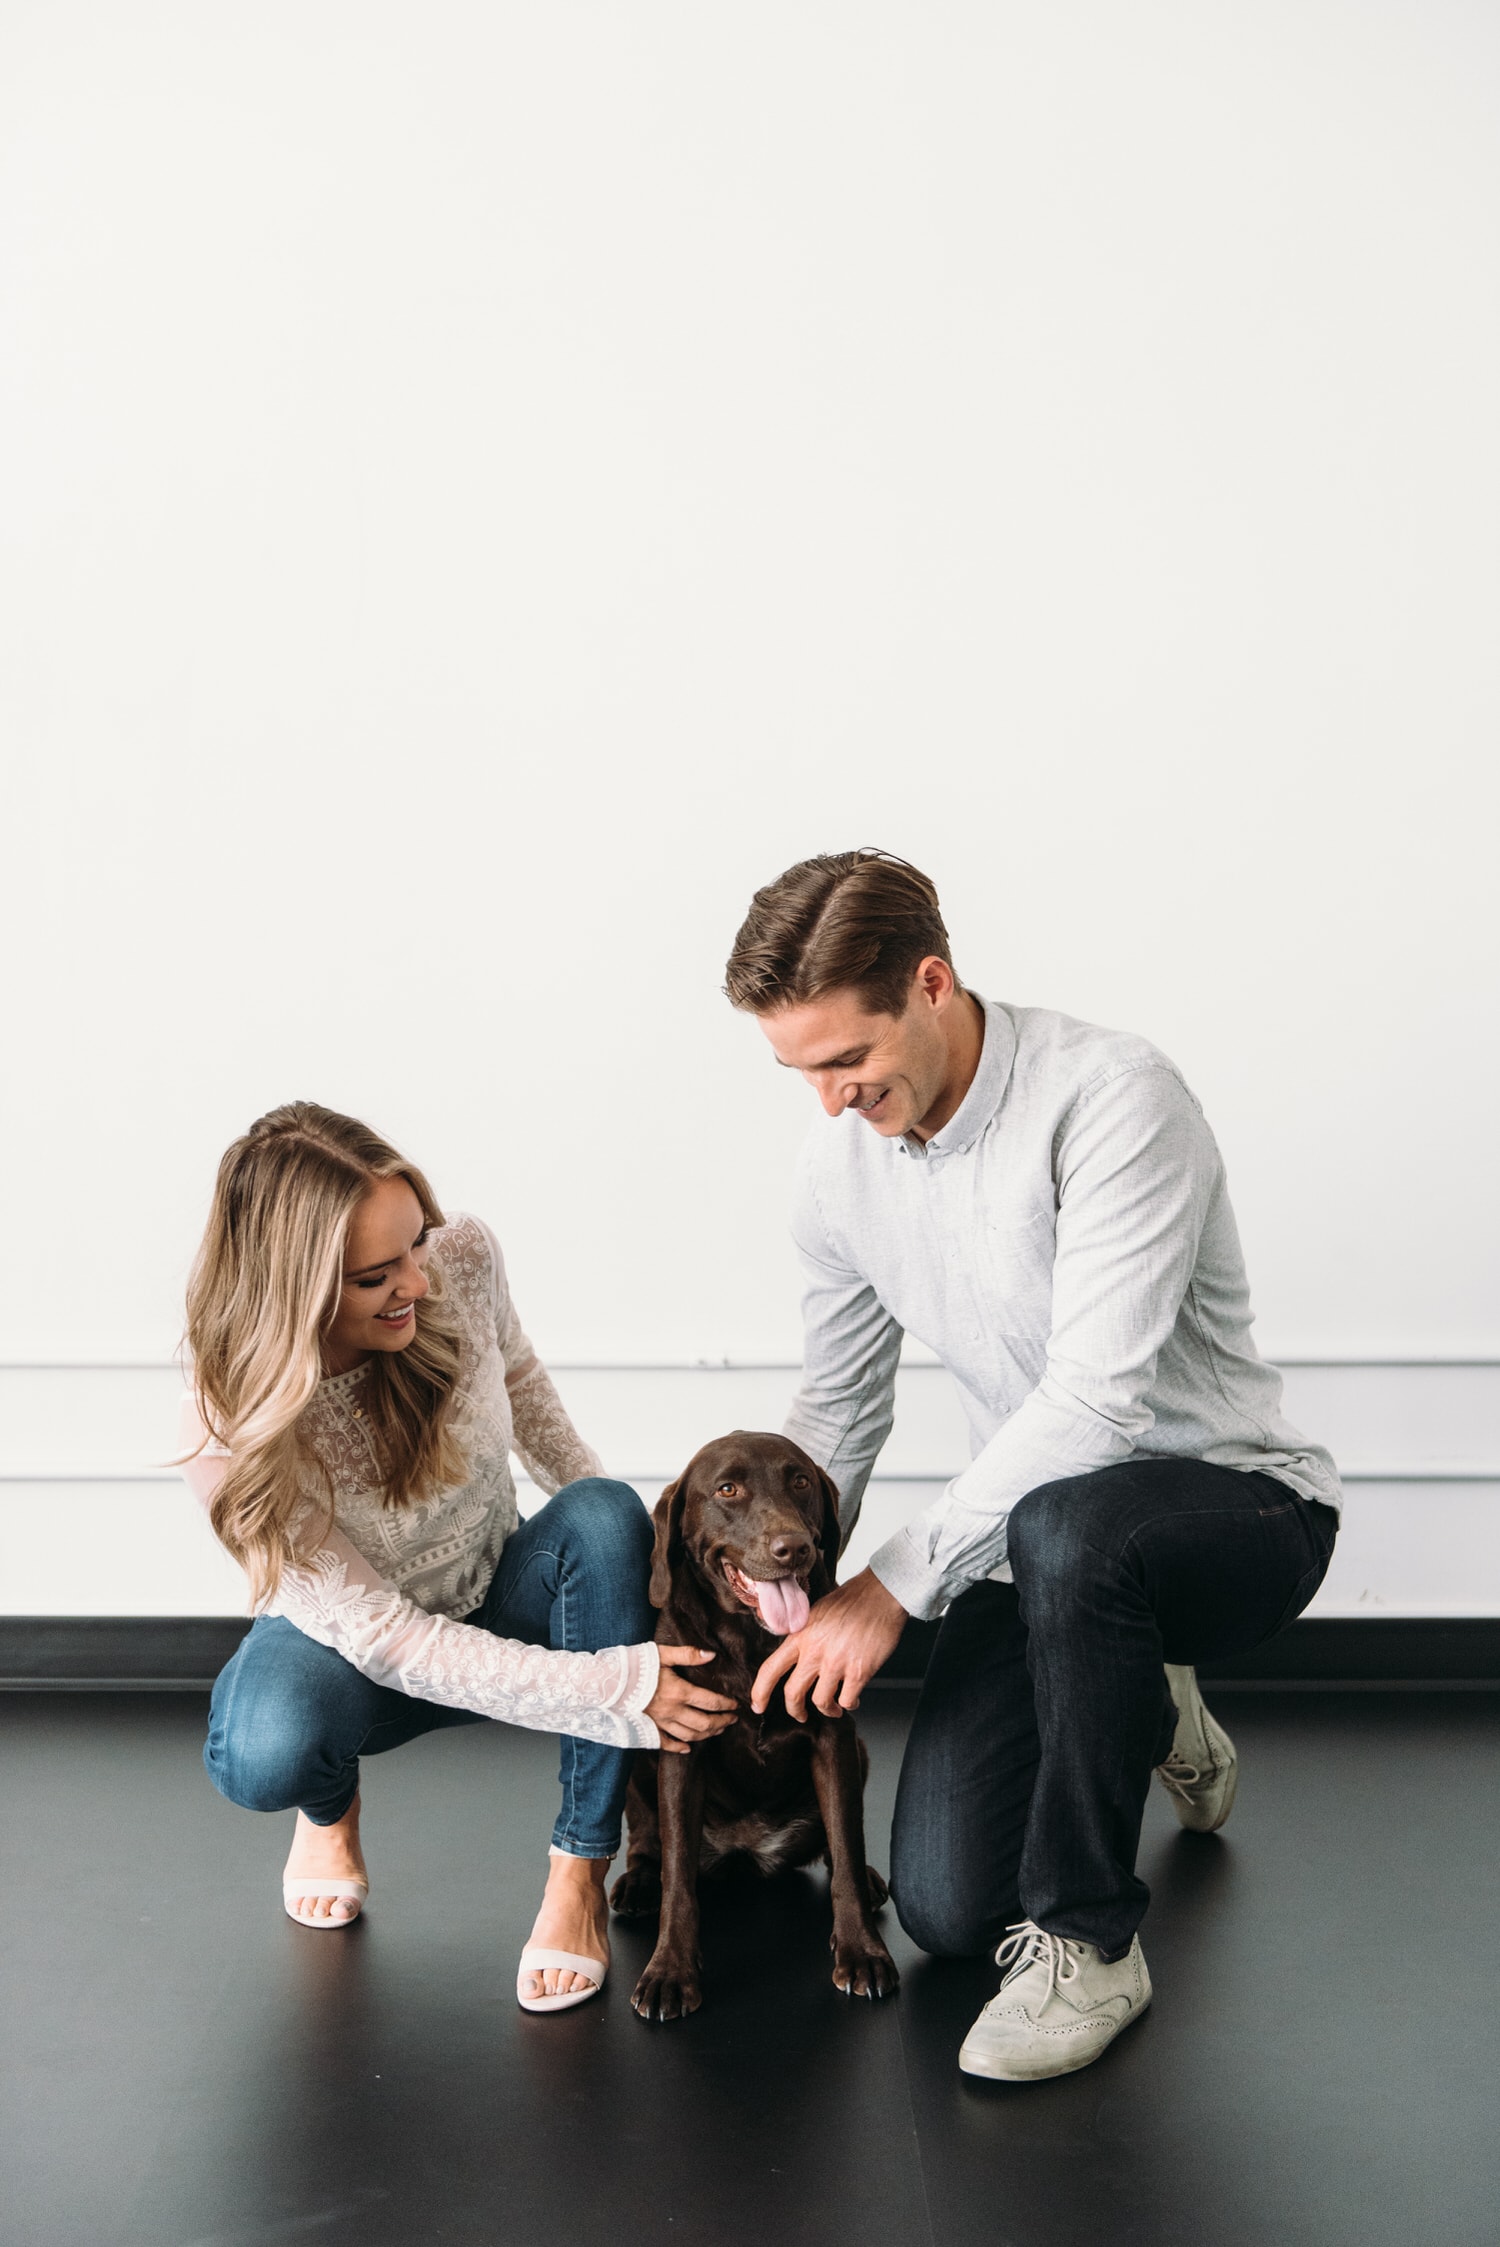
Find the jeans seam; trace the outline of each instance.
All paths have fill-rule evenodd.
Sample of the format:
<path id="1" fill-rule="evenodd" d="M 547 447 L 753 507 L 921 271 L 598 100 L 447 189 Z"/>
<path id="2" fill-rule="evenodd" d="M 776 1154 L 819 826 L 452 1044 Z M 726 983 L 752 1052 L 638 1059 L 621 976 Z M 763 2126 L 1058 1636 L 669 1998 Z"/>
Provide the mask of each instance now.
<path id="1" fill-rule="evenodd" d="M 541 1642 L 567 1652 L 587 1650 L 579 1639 L 576 1615 L 582 1612 L 575 1563 L 579 1557 L 578 1539 L 570 1529 L 561 1547 L 543 1542 L 550 1532 L 533 1517 L 519 1528 L 530 1532 L 524 1558 L 518 1561 L 514 1578 L 505 1583 L 503 1596 L 497 1596 L 494 1629 L 505 1630 L 503 1610 L 521 1595 L 523 1585 L 534 1589 L 525 1602 L 529 1607 L 545 1607 L 549 1622 Z M 608 1812 L 603 1802 L 588 1811 L 583 1788 L 586 1761 L 598 1753 L 598 1744 L 568 1733 L 560 1736 L 558 1774 L 561 1799 L 552 1837 L 553 1846 L 570 1855 L 611 1856 L 620 1844 L 620 1819 L 616 1810 L 613 1834 L 602 1834 L 591 1820 Z M 505 1569 L 506 1554 L 502 1554 L 497 1576 Z M 595 1781 L 590 1779 L 590 1793 L 597 1791 Z M 609 1478 L 580 1478 L 607 1482 Z M 628 1753 L 621 1758 L 628 1769 Z"/>
<path id="2" fill-rule="evenodd" d="M 578 1746 L 575 1736 L 564 1734 L 560 1775 L 563 1799 L 554 1828 L 553 1841 L 560 1849 L 576 1842 Z M 567 1586 L 566 1573 L 559 1555 L 552 1555 L 558 1561 L 557 1634 L 564 1651 L 574 1651 L 569 1644 Z"/>
<path id="3" fill-rule="evenodd" d="M 567 1774 L 564 1784 L 564 1800 L 559 1812 L 558 1824 L 562 1826 L 567 1837 L 575 1838 L 576 1804 L 577 1752 L 574 1736 L 567 1735 Z M 559 1560 L 558 1605 L 558 1635 L 564 1649 L 572 1652 L 568 1628 L 568 1606 L 566 1576 Z"/>

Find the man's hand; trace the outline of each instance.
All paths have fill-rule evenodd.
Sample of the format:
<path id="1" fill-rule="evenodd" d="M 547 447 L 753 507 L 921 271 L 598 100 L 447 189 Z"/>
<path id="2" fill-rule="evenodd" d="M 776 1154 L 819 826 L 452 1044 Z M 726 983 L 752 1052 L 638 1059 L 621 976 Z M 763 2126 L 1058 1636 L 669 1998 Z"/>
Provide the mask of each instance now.
<path id="1" fill-rule="evenodd" d="M 785 1696 L 788 1712 L 799 1722 L 805 1721 L 809 1692 L 815 1709 L 830 1717 L 858 1708 L 862 1689 L 897 1645 L 908 1613 L 868 1568 L 815 1604 L 803 1630 L 788 1636 L 762 1666 L 752 1686 L 751 1708 L 763 1714 L 778 1681 L 786 1677 Z"/>
<path id="2" fill-rule="evenodd" d="M 658 1686 L 644 1713 L 656 1724 L 663 1751 L 687 1754 L 695 1743 L 718 1734 L 734 1722 L 739 1708 L 734 1700 L 696 1685 L 677 1673 L 682 1666 L 694 1667 L 716 1659 L 715 1651 L 675 1646 L 658 1646 L 660 1666 Z"/>

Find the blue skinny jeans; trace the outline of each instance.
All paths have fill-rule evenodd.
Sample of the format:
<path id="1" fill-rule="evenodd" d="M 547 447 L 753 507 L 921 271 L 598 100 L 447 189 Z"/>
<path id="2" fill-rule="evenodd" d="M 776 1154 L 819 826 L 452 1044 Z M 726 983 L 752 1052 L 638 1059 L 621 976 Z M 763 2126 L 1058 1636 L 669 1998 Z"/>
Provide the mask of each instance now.
<path id="1" fill-rule="evenodd" d="M 891 1845 L 891 1889 L 903 1927 L 927 1951 L 968 1956 L 996 1946 L 1007 1925 L 1027 1917 L 1054 1934 L 1094 1943 L 1108 1960 L 1125 1955 L 1150 1899 L 1134 1865 L 1152 1768 L 1169 1754 L 1177 1720 L 1161 1666 L 1239 1654 L 1276 1634 L 1305 1608 L 1328 1569 L 1338 1517 L 1269 1476 L 1181 1458 L 1131 1461 L 1041 1487 L 1023 1497 L 1010 1514 L 1008 1540 L 1014 1583 L 979 1582 L 954 1600 L 937 1635 L 903 1759 Z"/>
<path id="2" fill-rule="evenodd" d="M 262 1811 L 299 1807 L 315 1825 L 333 1824 L 347 1812 L 358 1788 L 360 1756 L 381 1753 L 433 1729 L 484 1721 L 476 1713 L 419 1699 L 373 1681 L 283 1617 L 260 1617 L 214 1685 L 204 1762 L 214 1784 L 231 1802 Z M 656 1618 L 647 1596 L 653 1523 L 637 1494 L 623 1483 L 588 1477 L 566 1486 L 508 1538 L 484 1602 L 464 1621 L 499 1636 L 577 1652 L 653 1638 Z M 569 1855 L 606 1858 L 617 1851 L 632 1752 L 564 1735 L 560 1755 L 561 1806 L 552 1845 Z"/>

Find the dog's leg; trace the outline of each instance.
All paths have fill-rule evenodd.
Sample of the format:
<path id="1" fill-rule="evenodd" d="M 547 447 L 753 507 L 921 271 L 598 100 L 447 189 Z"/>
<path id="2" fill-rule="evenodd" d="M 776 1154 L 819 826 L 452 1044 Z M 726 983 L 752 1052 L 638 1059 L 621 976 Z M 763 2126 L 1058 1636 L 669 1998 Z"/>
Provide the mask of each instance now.
<path id="1" fill-rule="evenodd" d="M 864 1846 L 860 1743 L 849 1719 L 827 1719 L 818 1725 L 812 1740 L 813 1778 L 828 1844 L 833 1915 L 834 1985 L 846 1994 L 880 1998 L 896 1990 L 900 1975 L 873 1921 Z"/>
<path id="2" fill-rule="evenodd" d="M 661 1848 L 657 1805 L 656 1752 L 640 1750 L 634 1760 L 625 1808 L 628 1840 L 626 1866 L 610 1892 L 613 1911 L 622 1918 L 645 1917 L 656 1914 L 661 1898 L 660 1858 Z"/>
<path id="3" fill-rule="evenodd" d="M 699 1746 L 686 1755 L 664 1754 L 659 1759 L 657 1792 L 660 1833 L 662 1898 L 657 1946 L 633 1993 L 632 2005 L 644 2018 L 674 2019 L 695 2011 L 701 2003 L 698 1880 L 705 1786 L 704 1748 Z"/>

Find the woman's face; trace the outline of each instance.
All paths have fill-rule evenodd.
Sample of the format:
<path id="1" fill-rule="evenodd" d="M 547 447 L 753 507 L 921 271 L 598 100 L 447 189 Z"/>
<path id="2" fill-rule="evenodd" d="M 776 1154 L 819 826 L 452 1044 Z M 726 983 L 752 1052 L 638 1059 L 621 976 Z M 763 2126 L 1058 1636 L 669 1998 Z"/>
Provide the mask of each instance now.
<path id="1" fill-rule="evenodd" d="M 428 1233 L 418 1198 L 405 1179 L 393 1178 L 376 1182 L 354 1210 L 346 1245 L 343 1274 L 335 1315 L 322 1341 L 326 1372 L 336 1374 L 351 1370 L 376 1351 L 397 1352 L 407 1346 L 416 1331 L 415 1304 L 427 1294 Z"/>

